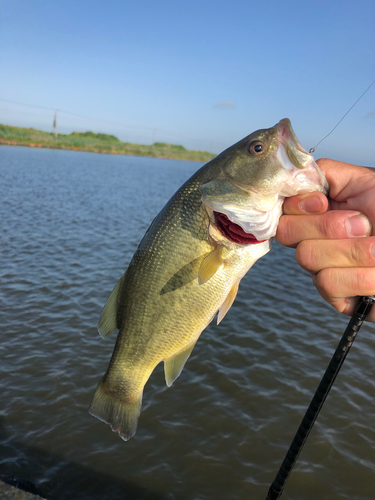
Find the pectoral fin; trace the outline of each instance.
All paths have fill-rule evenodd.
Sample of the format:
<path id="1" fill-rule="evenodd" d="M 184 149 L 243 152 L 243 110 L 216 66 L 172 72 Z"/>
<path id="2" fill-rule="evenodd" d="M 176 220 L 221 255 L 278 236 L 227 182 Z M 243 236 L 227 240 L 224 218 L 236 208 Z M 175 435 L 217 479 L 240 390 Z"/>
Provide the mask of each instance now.
<path id="1" fill-rule="evenodd" d="M 167 359 L 164 360 L 164 368 L 166 383 L 169 388 L 172 384 L 181 373 L 187 360 L 189 357 L 195 345 L 195 341 L 194 344 L 184 351 Z"/>
<path id="2" fill-rule="evenodd" d="M 222 257 L 222 246 L 219 245 L 211 252 L 205 257 L 201 264 L 198 275 L 198 280 L 200 285 L 201 285 L 208 281 L 218 270 L 223 265 L 224 261 Z"/>
<path id="3" fill-rule="evenodd" d="M 218 314 L 217 324 L 219 324 L 225 316 L 227 312 L 228 312 L 234 301 L 236 297 L 238 290 L 239 285 L 239 281 L 235 282 L 226 298 L 220 308 Z"/>
<path id="4" fill-rule="evenodd" d="M 103 309 L 99 319 L 98 326 L 98 330 L 101 336 L 104 338 L 111 334 L 114 331 L 118 329 L 117 322 L 117 312 L 119 296 L 123 279 L 123 276 L 117 283 L 115 287 L 111 293 Z"/>

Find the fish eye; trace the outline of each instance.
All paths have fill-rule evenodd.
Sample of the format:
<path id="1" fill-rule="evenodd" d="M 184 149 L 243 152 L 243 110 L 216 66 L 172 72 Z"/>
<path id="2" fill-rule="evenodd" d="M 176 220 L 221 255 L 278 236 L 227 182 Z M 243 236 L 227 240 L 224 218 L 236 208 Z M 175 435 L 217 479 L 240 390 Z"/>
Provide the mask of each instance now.
<path id="1" fill-rule="evenodd" d="M 255 155 L 259 155 L 263 153 L 265 149 L 265 146 L 263 142 L 259 141 L 254 141 L 250 144 L 249 149 L 250 154 Z"/>

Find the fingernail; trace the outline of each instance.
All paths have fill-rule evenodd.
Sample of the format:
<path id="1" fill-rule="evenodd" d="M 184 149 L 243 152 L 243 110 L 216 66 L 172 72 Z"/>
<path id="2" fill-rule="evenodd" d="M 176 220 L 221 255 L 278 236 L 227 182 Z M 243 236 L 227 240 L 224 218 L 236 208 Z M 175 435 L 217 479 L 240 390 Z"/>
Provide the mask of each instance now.
<path id="1" fill-rule="evenodd" d="M 374 259 L 375 259 L 375 244 L 373 245 L 372 245 L 371 249 L 371 253 Z"/>
<path id="2" fill-rule="evenodd" d="M 319 213 L 322 207 L 322 200 L 317 196 L 312 196 L 314 197 L 309 197 L 301 201 L 299 204 L 300 209 L 308 213 Z"/>
<path id="3" fill-rule="evenodd" d="M 363 214 L 359 214 L 349 217 L 346 221 L 346 228 L 349 235 L 354 237 L 365 236 L 369 234 L 371 229 L 371 225 L 368 219 Z"/>

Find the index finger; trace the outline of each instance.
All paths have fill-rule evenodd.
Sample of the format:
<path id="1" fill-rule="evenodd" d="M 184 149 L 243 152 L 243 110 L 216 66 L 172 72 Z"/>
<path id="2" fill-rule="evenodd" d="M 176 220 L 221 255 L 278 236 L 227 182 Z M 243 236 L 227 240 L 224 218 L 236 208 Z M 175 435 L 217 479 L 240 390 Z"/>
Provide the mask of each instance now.
<path id="1" fill-rule="evenodd" d="M 284 246 L 295 247 L 302 241 L 308 239 L 339 239 L 365 237 L 371 235 L 371 224 L 367 217 L 358 211 L 338 210 L 332 210 L 322 214 L 312 215 L 283 215 L 280 219 L 276 234 L 276 240 Z"/>

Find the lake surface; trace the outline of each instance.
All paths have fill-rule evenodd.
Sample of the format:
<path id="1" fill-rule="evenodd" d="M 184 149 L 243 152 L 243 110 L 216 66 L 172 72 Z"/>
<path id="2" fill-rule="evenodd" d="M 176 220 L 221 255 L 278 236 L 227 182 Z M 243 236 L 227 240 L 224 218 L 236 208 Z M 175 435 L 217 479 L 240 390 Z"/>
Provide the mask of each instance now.
<path id="1" fill-rule="evenodd" d="M 109 362 L 116 337 L 100 338 L 95 327 L 106 299 L 129 262 L 150 222 L 177 188 L 201 165 L 189 162 L 2 146 L 0 150 L 1 188 L 1 241 L 0 296 L 1 300 L 0 381 L 0 472 L 32 480 L 47 499 L 135 499 L 177 500 L 264 499 L 348 320 L 322 301 L 309 276 L 296 265 L 293 251 L 275 243 L 270 253 L 258 261 L 242 281 L 236 302 L 220 325 L 211 324 L 201 336 L 183 372 L 170 389 L 165 386 L 162 364 L 158 366 L 145 387 L 142 411 L 136 436 L 126 443 L 106 425 L 88 414 L 88 408 L 94 391 Z M 282 499 L 374 500 L 375 492 L 375 325 L 364 324 L 319 417 L 282 495 Z"/>

